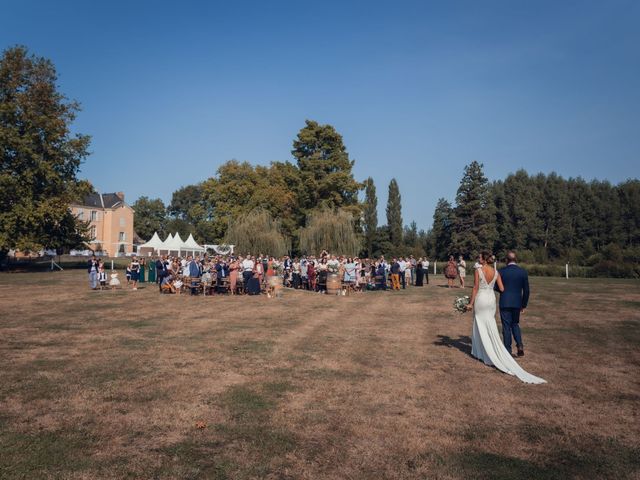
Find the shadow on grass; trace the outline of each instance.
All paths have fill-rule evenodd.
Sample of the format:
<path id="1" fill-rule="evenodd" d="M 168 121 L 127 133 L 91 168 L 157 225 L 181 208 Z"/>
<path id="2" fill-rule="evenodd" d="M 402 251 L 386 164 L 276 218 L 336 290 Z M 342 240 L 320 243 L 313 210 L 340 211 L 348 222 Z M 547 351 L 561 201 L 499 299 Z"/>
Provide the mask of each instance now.
<path id="1" fill-rule="evenodd" d="M 460 336 L 456 339 L 445 335 L 438 335 L 438 340 L 433 344 L 437 346 L 442 346 L 450 348 L 454 348 L 462 352 L 468 356 L 473 358 L 471 354 L 472 349 L 471 342 L 471 338 L 468 336 Z"/>
<path id="2" fill-rule="evenodd" d="M 43 431 L 31 433 L 19 433 L 3 428 L 0 434 L 0 478 L 64 478 L 71 472 L 77 472 L 91 467 L 93 463 L 88 451 L 96 441 L 88 432 L 78 429 L 71 429 L 60 431 Z"/>

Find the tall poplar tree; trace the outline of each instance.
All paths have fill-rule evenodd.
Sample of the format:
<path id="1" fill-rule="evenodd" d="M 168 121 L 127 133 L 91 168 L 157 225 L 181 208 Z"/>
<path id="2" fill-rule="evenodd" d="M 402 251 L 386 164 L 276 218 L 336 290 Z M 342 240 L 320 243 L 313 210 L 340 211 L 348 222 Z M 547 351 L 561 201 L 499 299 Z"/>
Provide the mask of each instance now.
<path id="1" fill-rule="evenodd" d="M 395 178 L 392 178 L 389 185 L 387 206 L 386 211 L 387 223 L 389 230 L 390 241 L 395 247 L 399 247 L 402 243 L 403 229 L 403 224 L 401 208 L 401 197 L 398 184 Z"/>
<path id="2" fill-rule="evenodd" d="M 483 249 L 493 249 L 497 234 L 496 230 L 494 206 L 489 183 L 483 172 L 483 165 L 474 161 L 466 166 L 457 192 L 456 199 L 454 226 L 452 234 L 452 242 L 456 252 L 468 256 L 474 255 Z"/>
<path id="3" fill-rule="evenodd" d="M 373 254 L 373 245 L 377 232 L 378 225 L 377 208 L 377 202 L 376 188 L 373 180 L 370 176 L 365 182 L 365 200 L 363 208 L 363 215 L 364 225 L 363 225 L 365 241 L 365 246 L 367 250 L 367 255 L 370 256 Z"/>
<path id="4" fill-rule="evenodd" d="M 454 214 L 452 206 L 446 199 L 440 197 L 435 208 L 433 218 L 433 226 L 431 230 L 430 235 L 433 245 L 434 254 L 436 259 L 445 259 L 447 255 L 451 253 L 451 243 L 452 231 L 454 220 Z"/>

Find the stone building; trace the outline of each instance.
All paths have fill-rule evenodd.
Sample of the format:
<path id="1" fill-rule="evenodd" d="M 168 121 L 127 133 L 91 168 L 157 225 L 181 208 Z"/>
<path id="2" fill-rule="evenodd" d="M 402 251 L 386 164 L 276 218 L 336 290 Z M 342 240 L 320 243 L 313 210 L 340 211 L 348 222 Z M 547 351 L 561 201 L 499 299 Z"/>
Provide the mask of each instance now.
<path id="1" fill-rule="evenodd" d="M 71 210 L 78 219 L 85 221 L 90 221 L 89 227 L 92 240 L 88 243 L 92 251 L 100 251 L 109 256 L 116 256 L 133 252 L 134 230 L 133 231 L 134 210 L 125 201 L 124 192 L 102 194 L 98 193 L 87 195 L 80 204 L 71 204 Z"/>

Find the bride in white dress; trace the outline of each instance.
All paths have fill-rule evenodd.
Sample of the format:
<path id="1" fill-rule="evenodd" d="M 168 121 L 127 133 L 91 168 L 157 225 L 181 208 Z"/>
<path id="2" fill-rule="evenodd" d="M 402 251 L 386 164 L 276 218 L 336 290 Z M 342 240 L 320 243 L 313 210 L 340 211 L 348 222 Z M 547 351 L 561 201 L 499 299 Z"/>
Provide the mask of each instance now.
<path id="1" fill-rule="evenodd" d="M 483 251 L 479 260 L 480 266 L 475 271 L 475 281 L 472 295 L 468 309 L 473 308 L 474 315 L 472 341 L 472 356 L 483 361 L 486 365 L 494 366 L 499 370 L 510 375 L 514 375 L 524 382 L 536 384 L 547 383 L 544 379 L 532 375 L 521 368 L 505 347 L 499 334 L 495 318 L 496 310 L 496 300 L 494 289 L 496 282 L 500 291 L 504 291 L 504 287 L 499 273 L 487 263 L 491 255 Z"/>

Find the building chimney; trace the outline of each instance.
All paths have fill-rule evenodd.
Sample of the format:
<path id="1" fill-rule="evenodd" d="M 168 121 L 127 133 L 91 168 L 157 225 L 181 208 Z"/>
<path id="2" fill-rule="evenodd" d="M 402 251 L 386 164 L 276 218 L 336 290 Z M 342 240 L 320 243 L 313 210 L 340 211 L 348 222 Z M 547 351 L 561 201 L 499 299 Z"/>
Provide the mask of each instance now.
<path id="1" fill-rule="evenodd" d="M 125 194 L 122 192 L 117 192 L 116 194 L 121 200 L 123 203 L 125 200 Z"/>

